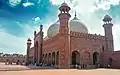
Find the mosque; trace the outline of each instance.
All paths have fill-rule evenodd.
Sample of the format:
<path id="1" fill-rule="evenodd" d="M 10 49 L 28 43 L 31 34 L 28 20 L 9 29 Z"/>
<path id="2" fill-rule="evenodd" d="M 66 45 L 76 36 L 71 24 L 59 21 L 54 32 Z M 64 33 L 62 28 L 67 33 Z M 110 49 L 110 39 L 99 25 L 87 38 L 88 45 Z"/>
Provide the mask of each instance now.
<path id="1" fill-rule="evenodd" d="M 71 9 L 68 5 L 68 4 L 64 2 L 61 5 L 59 8 L 60 13 L 58 14 L 59 19 L 58 21 L 50 26 L 47 32 L 47 35 L 44 39 L 43 36 L 44 32 L 43 31 L 43 27 L 44 26 L 40 25 L 40 31 L 37 33 L 38 32 L 34 31 L 34 47 L 31 47 L 31 41 L 30 37 L 27 41 L 27 59 L 26 59 L 28 63 L 34 63 L 32 64 L 38 63 L 44 65 L 51 66 L 51 65 L 56 67 L 59 68 L 72 68 L 76 65 L 78 65 L 82 67 L 95 67 L 93 66 L 102 67 L 106 67 L 110 66 L 112 68 L 120 68 L 120 58 L 119 60 L 120 55 L 120 51 L 114 51 L 114 43 L 112 31 L 112 27 L 114 26 L 111 21 L 112 21 L 112 19 L 109 15 L 105 15 L 103 19 L 104 24 L 103 25 L 105 35 L 104 36 L 95 34 L 92 34 L 88 33 L 88 30 L 85 24 L 77 17 L 76 12 L 74 17 L 71 21 L 70 18 L 71 16 L 69 12 Z"/>

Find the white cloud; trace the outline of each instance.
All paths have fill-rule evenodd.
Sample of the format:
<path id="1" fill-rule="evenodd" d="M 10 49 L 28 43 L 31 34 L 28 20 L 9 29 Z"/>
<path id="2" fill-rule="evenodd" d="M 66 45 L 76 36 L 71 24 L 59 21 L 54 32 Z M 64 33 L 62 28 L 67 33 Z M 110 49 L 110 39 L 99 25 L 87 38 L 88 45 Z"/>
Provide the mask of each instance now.
<path id="1" fill-rule="evenodd" d="M 62 0 L 49 0 L 51 1 L 53 5 L 59 5 L 64 1 Z"/>
<path id="2" fill-rule="evenodd" d="M 67 2 L 68 4 L 71 8 L 72 10 L 70 12 L 73 17 L 75 10 L 77 11 L 77 15 L 79 18 L 80 19 L 85 23 L 88 28 L 89 32 L 95 34 L 95 33 L 104 35 L 104 30 L 102 26 L 103 25 L 102 18 L 104 18 L 100 16 L 104 16 L 104 15 L 109 12 L 107 10 L 111 9 L 110 8 L 111 3 L 113 5 L 117 5 L 119 4 L 119 0 L 66 0 L 66 4 Z M 119 37 L 120 39 L 120 34 L 117 32 L 120 32 L 119 27 L 120 29 L 120 25 L 116 24 L 118 25 L 115 24 L 113 27 L 114 42 L 115 50 L 120 50 L 119 41 L 120 43 Z M 50 0 L 53 5 L 59 5 L 65 1 L 62 0 Z M 96 13 L 96 11 L 100 13 L 101 14 Z"/>
<path id="3" fill-rule="evenodd" d="M 31 2 L 27 2 L 23 3 L 24 8 L 25 7 L 32 6 L 35 4 Z"/>
<path id="4" fill-rule="evenodd" d="M 21 3 L 21 0 L 9 0 L 9 4 L 14 7 L 15 6 L 16 6 Z"/>
<path id="5" fill-rule="evenodd" d="M 100 1 L 99 1 L 95 3 L 96 7 L 95 6 L 94 10 L 102 9 L 105 10 L 109 10 L 110 8 L 111 3 L 113 5 L 118 5 L 120 1 L 120 0 L 102 0 Z"/>
<path id="6" fill-rule="evenodd" d="M 35 22 L 40 21 L 40 17 L 36 17 L 35 20 Z"/>
<path id="7" fill-rule="evenodd" d="M 41 20 L 40 17 L 34 17 L 36 18 L 32 18 L 32 20 L 35 24 L 39 24 Z"/>

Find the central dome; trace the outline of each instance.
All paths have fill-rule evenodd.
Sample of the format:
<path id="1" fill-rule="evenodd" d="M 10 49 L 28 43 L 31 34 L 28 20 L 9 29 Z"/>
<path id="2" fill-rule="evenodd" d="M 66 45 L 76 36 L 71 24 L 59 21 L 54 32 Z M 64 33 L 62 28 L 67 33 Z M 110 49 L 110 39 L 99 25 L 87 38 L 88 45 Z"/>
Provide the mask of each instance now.
<path id="1" fill-rule="evenodd" d="M 73 18 L 70 22 L 70 31 L 78 32 L 83 33 L 88 33 L 88 30 L 84 23 L 81 22 L 76 16 L 75 14 L 74 20 Z M 59 27 L 60 23 L 58 20 L 57 22 L 51 25 L 48 29 L 47 34 L 48 38 L 52 38 L 54 36 L 59 32 L 59 29 L 60 25 Z"/>

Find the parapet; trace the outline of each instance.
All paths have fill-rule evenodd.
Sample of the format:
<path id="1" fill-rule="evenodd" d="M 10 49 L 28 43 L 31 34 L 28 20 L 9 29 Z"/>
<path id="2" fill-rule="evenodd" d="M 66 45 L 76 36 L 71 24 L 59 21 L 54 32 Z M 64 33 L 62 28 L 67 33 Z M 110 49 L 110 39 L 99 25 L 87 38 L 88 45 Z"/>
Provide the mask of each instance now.
<path id="1" fill-rule="evenodd" d="M 91 39 L 100 40 L 104 40 L 105 38 L 105 37 L 99 34 L 100 35 L 94 34 L 85 33 L 75 32 L 71 31 L 70 34 L 71 37 L 82 38 Z"/>

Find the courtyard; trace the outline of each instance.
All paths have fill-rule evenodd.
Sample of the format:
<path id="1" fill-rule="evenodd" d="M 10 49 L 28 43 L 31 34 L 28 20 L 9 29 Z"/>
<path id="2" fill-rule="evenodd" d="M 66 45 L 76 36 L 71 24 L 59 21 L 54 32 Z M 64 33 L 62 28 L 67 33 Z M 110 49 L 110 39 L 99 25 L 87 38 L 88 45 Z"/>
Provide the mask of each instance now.
<path id="1" fill-rule="evenodd" d="M 120 75 L 120 70 L 110 69 L 99 69 L 85 70 L 70 69 L 42 69 L 40 70 L 30 70 L 16 71 L 0 71 L 0 75 Z"/>
<path id="2" fill-rule="evenodd" d="M 4 71 L 17 70 L 21 70 L 30 69 L 28 67 L 19 65 L 14 65 L 16 64 L 10 65 L 5 65 L 5 63 L 0 62 L 0 71 Z"/>
<path id="3" fill-rule="evenodd" d="M 89 70 L 85 69 L 34 69 L 38 67 L 34 67 L 33 69 L 29 69 L 31 68 L 29 67 L 18 65 L 5 65 L 4 63 L 0 63 L 0 75 L 120 75 L 120 70 L 118 69 L 106 69 L 102 68 L 98 69 L 87 69 Z"/>

